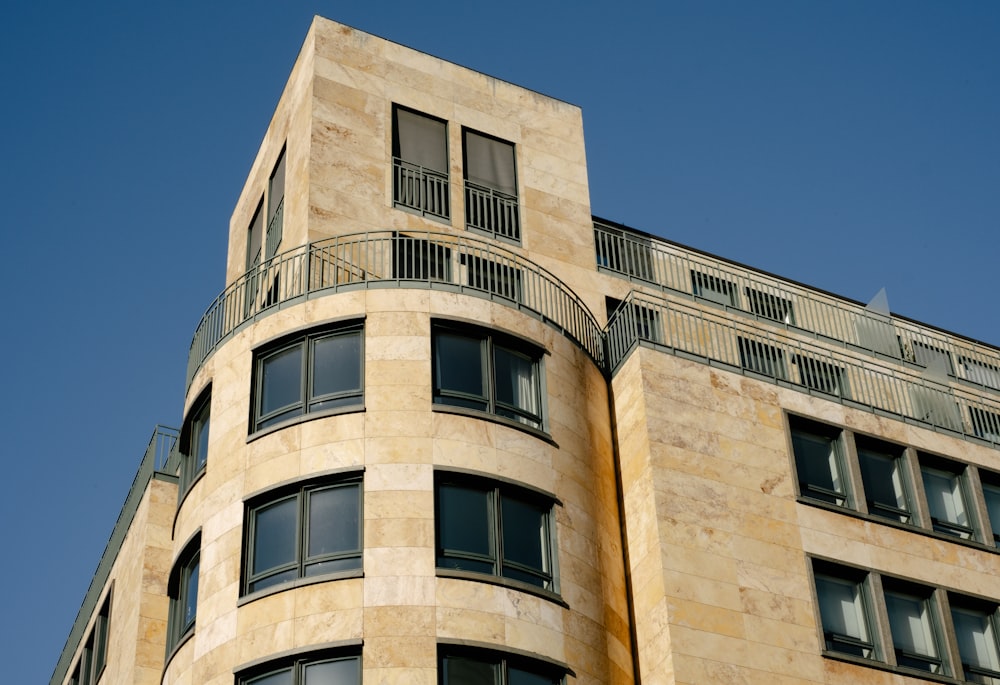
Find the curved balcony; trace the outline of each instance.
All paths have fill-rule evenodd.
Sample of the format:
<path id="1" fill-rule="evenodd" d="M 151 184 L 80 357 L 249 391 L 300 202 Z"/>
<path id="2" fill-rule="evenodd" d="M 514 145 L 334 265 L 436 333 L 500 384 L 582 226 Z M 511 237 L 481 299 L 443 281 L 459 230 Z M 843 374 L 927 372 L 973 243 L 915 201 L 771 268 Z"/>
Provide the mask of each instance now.
<path id="1" fill-rule="evenodd" d="M 549 324 L 586 351 L 600 368 L 604 368 L 603 334 L 601 328 L 583 301 L 552 273 L 512 251 L 485 240 L 445 233 L 380 231 L 348 235 L 311 243 L 278 255 L 252 268 L 214 300 L 200 321 L 191 343 L 187 372 L 187 385 L 214 350 L 240 327 L 285 306 L 311 298 L 359 288 L 418 287 L 474 294 L 505 304 L 536 317 Z"/>

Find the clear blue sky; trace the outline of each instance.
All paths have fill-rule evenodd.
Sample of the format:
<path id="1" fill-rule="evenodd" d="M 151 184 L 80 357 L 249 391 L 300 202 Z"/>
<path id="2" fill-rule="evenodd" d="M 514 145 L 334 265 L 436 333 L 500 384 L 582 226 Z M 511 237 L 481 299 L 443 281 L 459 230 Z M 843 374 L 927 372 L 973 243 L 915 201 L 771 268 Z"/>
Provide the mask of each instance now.
<path id="1" fill-rule="evenodd" d="M 179 425 L 187 348 L 201 312 L 222 289 L 228 217 L 313 14 L 319 14 L 583 107 L 594 214 L 866 302 L 885 286 L 893 312 L 1000 345 L 996 264 L 1000 218 L 1000 3 L 989 1 L 788 1 L 586 2 L 258 2 L 76 2 L 7 2 L 0 12 L 0 104 L 3 292 L 2 456 L 5 468 L 0 576 L 9 613 L 0 643 L 5 683 L 47 683 L 155 423 Z"/>

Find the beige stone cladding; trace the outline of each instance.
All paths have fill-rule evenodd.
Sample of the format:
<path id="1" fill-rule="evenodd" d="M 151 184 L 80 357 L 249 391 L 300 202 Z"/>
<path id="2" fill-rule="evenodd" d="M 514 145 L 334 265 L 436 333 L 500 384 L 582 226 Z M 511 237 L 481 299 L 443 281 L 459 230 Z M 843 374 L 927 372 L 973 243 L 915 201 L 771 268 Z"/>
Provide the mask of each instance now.
<path id="1" fill-rule="evenodd" d="M 97 605 L 98 611 L 110 596 L 110 619 L 108 623 L 107 660 L 100 683 L 133 683 L 137 685 L 154 685 L 160 682 L 164 660 L 168 604 L 166 594 L 172 549 L 171 528 L 176 504 L 177 492 L 175 483 L 153 478 L 146 487 L 127 533 L 113 564 Z M 63 682 L 70 683 L 75 667 L 80 663 L 83 646 L 81 641 Z M 97 611 L 90 619 L 84 635 L 93 635 Z"/>
<path id="2" fill-rule="evenodd" d="M 786 412 L 809 417 L 867 435 L 994 469 L 1000 464 L 996 451 L 922 428 L 646 348 L 639 348 L 618 372 L 612 383 L 623 477 L 626 528 L 641 674 L 645 683 L 896 683 L 922 680 L 825 658 L 808 558 L 829 559 L 899 578 L 979 597 L 1000 598 L 1000 557 L 993 552 L 935 535 L 797 501 Z"/>
<path id="3" fill-rule="evenodd" d="M 346 640 L 362 640 L 365 680 L 436 683 L 437 643 L 458 641 L 520 652 L 568 665 L 581 683 L 626 683 L 632 680 L 629 631 L 611 441 L 607 387 L 599 368 L 579 347 L 540 319 L 480 297 L 425 289 L 387 288 L 341 293 L 288 307 L 244 328 L 219 347 L 198 372 L 188 394 L 188 408 L 211 383 L 211 431 L 206 470 L 181 500 L 174 531 L 175 554 L 196 531 L 201 531 L 201 561 L 197 624 L 194 636 L 175 652 L 165 670 L 163 683 L 232 683 L 233 668 L 291 650 Z M 241 600 L 240 575 L 244 541 L 244 499 L 281 483 L 296 482 L 319 473 L 363 472 L 363 575 L 291 588 Z M 491 580 L 437 576 L 435 544 L 435 471 L 445 469 L 477 474 L 553 494 L 555 498 L 556 549 L 560 600 Z M 249 437 L 254 352 L 284 334 L 333 322 L 359 320 L 364 326 L 364 410 L 296 422 Z M 543 349 L 545 437 L 490 417 L 437 411 L 432 401 L 432 321 L 458 322 L 517 336 Z"/>

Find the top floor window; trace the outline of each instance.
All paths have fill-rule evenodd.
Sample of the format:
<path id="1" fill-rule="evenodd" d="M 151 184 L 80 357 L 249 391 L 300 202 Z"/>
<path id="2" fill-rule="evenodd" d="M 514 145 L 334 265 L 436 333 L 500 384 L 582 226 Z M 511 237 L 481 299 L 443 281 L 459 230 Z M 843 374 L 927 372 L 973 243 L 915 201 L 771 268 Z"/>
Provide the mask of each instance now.
<path id="1" fill-rule="evenodd" d="M 463 133 L 465 180 L 466 227 L 487 232 L 497 237 L 520 241 L 520 227 L 514 145 L 508 142 L 466 129 Z"/>
<path id="2" fill-rule="evenodd" d="M 444 219 L 450 218 L 450 202 L 449 173 L 446 122 L 399 106 L 393 107 L 393 205 L 423 214 Z"/>

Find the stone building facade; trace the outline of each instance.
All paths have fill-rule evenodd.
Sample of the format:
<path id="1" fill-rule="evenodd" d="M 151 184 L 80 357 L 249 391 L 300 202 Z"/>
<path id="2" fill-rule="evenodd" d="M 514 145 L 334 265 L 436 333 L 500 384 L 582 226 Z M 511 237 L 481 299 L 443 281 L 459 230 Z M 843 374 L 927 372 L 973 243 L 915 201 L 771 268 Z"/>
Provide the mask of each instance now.
<path id="1" fill-rule="evenodd" d="M 307 36 L 231 218 L 225 290 L 210 306 L 192 339 L 182 428 L 157 430 L 51 680 L 52 685 L 109 683 L 247 685 L 354 683 L 413 685 L 584 683 L 1000 683 L 996 622 L 1000 591 L 1000 349 L 890 314 L 879 301 L 863 305 L 591 216 L 580 108 L 318 17 Z"/>

